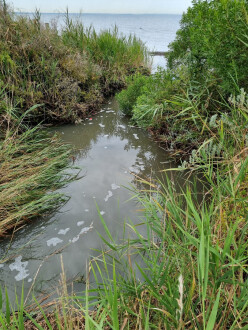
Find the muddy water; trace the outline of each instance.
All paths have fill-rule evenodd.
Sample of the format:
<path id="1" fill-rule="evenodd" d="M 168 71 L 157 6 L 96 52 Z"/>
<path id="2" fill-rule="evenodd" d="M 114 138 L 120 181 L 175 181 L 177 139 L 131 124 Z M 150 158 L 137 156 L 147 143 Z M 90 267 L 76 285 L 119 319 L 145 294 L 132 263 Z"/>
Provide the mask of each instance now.
<path id="1" fill-rule="evenodd" d="M 91 249 L 101 249 L 102 243 L 97 232 L 104 234 L 98 211 L 102 214 L 113 236 L 117 238 L 122 236 L 123 223 L 130 219 L 135 223 L 139 223 L 141 215 L 138 211 L 139 205 L 133 200 L 129 200 L 133 194 L 125 187 L 136 186 L 133 173 L 143 177 L 149 177 L 153 175 L 160 175 L 158 171 L 176 165 L 168 162 L 168 154 L 153 141 L 145 131 L 131 126 L 127 118 L 121 114 L 115 101 L 112 100 L 95 116 L 76 126 L 72 125 L 55 128 L 63 140 L 72 144 L 75 149 L 74 165 L 81 168 L 80 178 L 61 190 L 71 199 L 55 213 L 46 218 L 38 219 L 17 232 L 15 236 L 11 242 L 0 242 L 1 257 L 11 258 L 0 265 L 0 274 L 1 284 L 7 286 L 10 296 L 14 297 L 15 289 L 19 295 L 22 285 L 24 286 L 25 295 L 34 290 L 36 294 L 45 292 L 57 286 L 61 271 L 61 254 L 63 258 L 63 262 L 67 279 L 74 279 L 84 274 L 87 260 L 96 253 Z"/>

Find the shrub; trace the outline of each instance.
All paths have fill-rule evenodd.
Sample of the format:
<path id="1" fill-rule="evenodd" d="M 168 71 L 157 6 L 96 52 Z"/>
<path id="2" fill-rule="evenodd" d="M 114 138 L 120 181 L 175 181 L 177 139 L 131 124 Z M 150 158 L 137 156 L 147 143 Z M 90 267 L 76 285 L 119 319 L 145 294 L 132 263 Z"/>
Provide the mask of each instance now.
<path id="1" fill-rule="evenodd" d="M 193 5 L 183 16 L 181 22 L 181 28 L 178 30 L 176 40 L 170 44 L 170 51 L 168 57 L 168 64 L 171 69 L 184 64 L 188 66 L 191 75 L 191 79 L 202 83 L 207 78 L 211 75 L 215 76 L 218 80 L 224 94 L 229 95 L 238 91 L 238 86 L 247 89 L 248 85 L 247 77 L 248 73 L 247 41 L 248 33 L 248 5 L 246 0 L 214 0 L 208 1 L 204 0 L 194 0 Z"/>
<path id="2" fill-rule="evenodd" d="M 143 92 L 143 88 L 146 84 L 148 80 L 147 76 L 137 75 L 127 80 L 128 89 L 124 90 L 117 95 L 117 99 L 119 103 L 121 110 L 127 115 L 131 116 L 132 114 L 132 110 L 133 108 L 136 103 L 137 99 Z"/>

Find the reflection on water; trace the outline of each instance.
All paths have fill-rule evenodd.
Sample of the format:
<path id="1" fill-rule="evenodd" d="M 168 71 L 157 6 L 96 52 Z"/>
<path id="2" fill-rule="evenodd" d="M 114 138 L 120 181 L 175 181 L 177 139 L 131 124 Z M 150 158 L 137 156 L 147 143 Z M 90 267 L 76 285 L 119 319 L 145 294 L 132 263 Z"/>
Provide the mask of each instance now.
<path id="1" fill-rule="evenodd" d="M 168 162 L 168 156 L 164 150 L 150 138 L 147 132 L 131 126 L 127 118 L 122 116 L 114 99 L 108 104 L 95 116 L 76 126 L 70 125 L 56 128 L 61 137 L 64 141 L 72 144 L 76 150 L 74 165 L 82 168 L 81 177 L 61 190 L 70 197 L 69 202 L 62 207 L 59 211 L 49 217 L 37 220 L 18 231 L 11 244 L 5 241 L 0 244 L 1 256 L 7 255 L 13 257 L 9 261 L 0 266 L 1 283 L 7 285 L 10 294 L 14 295 L 15 285 L 19 293 L 23 282 L 25 294 L 33 287 L 36 293 L 50 290 L 56 286 L 60 277 L 61 269 L 61 262 L 60 258 L 62 254 L 67 279 L 72 279 L 79 274 L 83 274 L 88 258 L 94 254 L 93 249 L 101 249 L 101 241 L 97 232 L 104 234 L 97 209 L 103 216 L 113 236 L 117 238 L 122 236 L 122 228 L 124 221 L 130 219 L 135 223 L 139 223 L 141 214 L 137 212 L 139 205 L 133 200 L 129 200 L 132 194 L 125 187 L 131 184 L 136 185 L 132 172 L 141 177 L 149 177 L 158 173 L 162 169 L 176 165 Z"/>

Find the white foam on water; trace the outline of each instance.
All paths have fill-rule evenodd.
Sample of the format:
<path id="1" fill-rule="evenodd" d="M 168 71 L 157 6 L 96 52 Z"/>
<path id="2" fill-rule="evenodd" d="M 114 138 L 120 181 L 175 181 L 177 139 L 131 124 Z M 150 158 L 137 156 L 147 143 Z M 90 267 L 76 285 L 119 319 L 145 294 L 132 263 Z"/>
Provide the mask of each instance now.
<path id="1" fill-rule="evenodd" d="M 104 149 L 107 149 L 109 147 L 105 146 Z"/>
<path id="2" fill-rule="evenodd" d="M 120 186 L 117 185 L 113 183 L 114 184 L 111 184 L 112 191 L 113 190 L 120 189 Z"/>
<path id="3" fill-rule="evenodd" d="M 63 242 L 63 240 L 59 239 L 61 238 L 55 237 L 50 239 L 47 241 L 47 246 L 51 246 L 51 245 L 55 247 L 57 244 L 58 246 L 58 244 Z"/>
<path id="4" fill-rule="evenodd" d="M 10 270 L 12 271 L 16 270 L 18 273 L 15 277 L 16 281 L 20 281 L 24 279 L 29 276 L 28 270 L 26 268 L 28 264 L 28 261 L 24 262 L 20 261 L 22 260 L 22 256 L 17 256 L 19 257 L 15 258 L 15 262 L 9 265 Z"/>
<path id="5" fill-rule="evenodd" d="M 79 236 L 74 237 L 71 241 L 70 239 L 70 242 L 74 243 L 78 241 L 79 240 Z"/>
<path id="6" fill-rule="evenodd" d="M 123 125 L 117 125 L 117 127 L 125 129 L 126 127 Z"/>
<path id="7" fill-rule="evenodd" d="M 71 228 L 67 228 L 65 229 L 60 229 L 58 233 L 58 234 L 62 235 L 66 235 L 66 234 L 70 229 Z"/>
<path id="8" fill-rule="evenodd" d="M 99 126 L 103 128 L 106 126 L 100 123 Z"/>
<path id="9" fill-rule="evenodd" d="M 85 222 L 83 221 L 79 221 L 78 223 L 77 221 L 77 226 L 80 226 L 84 225 Z"/>
<path id="10" fill-rule="evenodd" d="M 104 211 L 100 211 L 100 214 L 103 215 L 106 213 Z"/>
<path id="11" fill-rule="evenodd" d="M 91 227 L 86 227 L 82 228 L 78 235 L 76 236 L 71 240 L 69 241 L 73 243 L 74 243 L 78 241 L 81 235 L 86 233 L 90 231 L 93 227 L 93 223 L 89 226 Z"/>
<path id="12" fill-rule="evenodd" d="M 133 167 L 129 167 L 130 172 L 132 172 L 138 174 L 139 172 L 139 170 L 138 169 Z"/>
<path id="13" fill-rule="evenodd" d="M 105 202 L 107 202 L 109 198 L 113 196 L 113 195 L 112 191 L 108 191 L 108 195 L 104 198 Z"/>
<path id="14" fill-rule="evenodd" d="M 92 229 L 92 227 L 84 227 L 86 228 L 82 228 L 79 234 L 80 235 L 84 234 L 85 233 L 86 233 Z"/>
<path id="15" fill-rule="evenodd" d="M 104 137 L 109 137 L 108 133 L 107 135 L 104 135 Z"/>
<path id="16" fill-rule="evenodd" d="M 94 123 L 90 122 L 89 125 L 92 125 Z"/>
<path id="17" fill-rule="evenodd" d="M 138 140 L 139 138 L 137 134 L 133 134 L 133 136 L 136 137 L 134 138 Z"/>
<path id="18" fill-rule="evenodd" d="M 106 113 L 114 113 L 114 111 L 113 110 L 110 110 L 106 111 Z"/>
<path id="19" fill-rule="evenodd" d="M 129 172 L 125 171 L 123 172 L 126 174 Z"/>
<path id="20" fill-rule="evenodd" d="M 45 226 L 42 226 L 41 229 L 45 229 Z"/>
<path id="21" fill-rule="evenodd" d="M 86 209 L 83 211 L 88 212 L 89 212 L 89 209 Z"/>
<path id="22" fill-rule="evenodd" d="M 29 278 L 28 281 L 28 283 L 32 282 L 32 278 Z"/>

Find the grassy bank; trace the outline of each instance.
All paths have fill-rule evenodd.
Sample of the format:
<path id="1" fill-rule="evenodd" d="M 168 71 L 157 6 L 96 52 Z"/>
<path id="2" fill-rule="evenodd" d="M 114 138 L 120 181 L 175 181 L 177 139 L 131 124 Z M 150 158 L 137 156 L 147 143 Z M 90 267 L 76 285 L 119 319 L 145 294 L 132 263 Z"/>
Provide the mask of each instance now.
<path id="1" fill-rule="evenodd" d="M 60 297 L 54 303 L 54 309 L 42 307 L 36 303 L 31 309 L 24 308 L 20 300 L 18 311 L 11 316 L 11 307 L 6 307 L 10 314 L 0 313 L 0 323 L 8 329 L 23 328 L 32 329 L 181 329 L 246 329 L 248 322 L 248 284 L 247 253 L 248 249 L 247 220 L 248 201 L 247 176 L 247 158 L 245 151 L 232 158 L 222 159 L 225 164 L 220 170 L 209 158 L 209 164 L 202 164 L 202 170 L 211 187 L 206 193 L 200 205 L 197 197 L 199 192 L 191 188 L 178 194 L 169 177 L 166 184 L 142 180 L 142 185 L 148 187 L 134 192 L 145 213 L 142 224 L 146 226 L 146 235 L 141 235 L 137 225 L 127 224 L 122 231 L 133 230 L 132 238 L 116 243 L 104 221 L 103 217 L 99 216 L 106 231 L 106 249 L 99 252 L 99 256 L 90 261 L 86 283 L 87 289 L 79 296 L 68 295 L 64 273 L 62 276 Z M 92 283 L 87 281 L 93 274 Z M 224 168 L 227 175 L 223 175 Z"/>
<path id="2" fill-rule="evenodd" d="M 6 328 L 36 327 L 40 329 L 185 329 L 246 329 L 248 325 L 248 173 L 248 125 L 247 70 L 248 6 L 246 1 L 215 0 L 211 1 L 194 1 L 191 9 L 183 16 L 176 40 L 171 44 L 168 59 L 168 68 L 148 77 L 138 74 L 127 80 L 128 88 L 119 94 L 118 99 L 123 110 L 138 125 L 148 129 L 176 155 L 182 158 L 182 165 L 175 170 L 189 169 L 203 176 L 206 187 L 201 202 L 197 197 L 200 192 L 190 186 L 178 193 L 170 179 L 166 183 L 142 181 L 145 188 L 141 191 L 134 191 L 136 198 L 143 206 L 144 216 L 141 223 L 147 227 L 146 236 L 141 235 L 138 227 L 128 223 L 123 231 L 132 230 L 133 236 L 121 242 L 115 241 L 100 214 L 100 219 L 106 232 L 106 250 L 100 252 L 100 257 L 91 260 L 88 271 L 94 278 L 94 286 L 86 280 L 86 291 L 80 296 L 69 296 L 65 286 L 53 312 L 44 312 L 38 304 L 37 312 L 30 314 L 19 302 L 19 312 L 10 317 L 10 309 L 7 302 L 6 313 L 0 312 L 0 323 Z"/>
<path id="3" fill-rule="evenodd" d="M 187 154 L 201 146 L 206 140 L 217 134 L 222 121 L 223 124 L 223 134 L 230 124 L 234 116 L 236 121 L 233 125 L 243 125 L 245 134 L 247 114 L 247 50 L 248 25 L 247 20 L 247 5 L 245 1 L 196 1 L 192 7 L 182 16 L 181 27 L 178 31 L 175 41 L 171 43 L 169 47 L 170 51 L 167 55 L 168 68 L 148 77 L 138 75 L 128 81 L 128 89 L 119 94 L 118 98 L 121 107 L 125 113 L 131 116 L 132 120 L 140 126 L 147 128 L 170 148 Z"/>
<path id="4" fill-rule="evenodd" d="M 56 26 L 47 27 L 41 23 L 39 11 L 35 13 L 33 18 L 29 18 L 15 15 L 5 2 L 0 1 L 0 32 L 3 37 L 0 41 L 0 146 L 0 236 L 4 236 L 11 229 L 18 228 L 21 224 L 52 210 L 67 199 L 59 194 L 50 194 L 56 189 L 69 182 L 72 178 L 64 172 L 70 165 L 70 147 L 64 145 L 55 137 L 50 137 L 41 131 L 41 125 L 47 124 L 51 125 L 61 123 L 79 123 L 91 113 L 96 112 L 109 95 L 124 87 L 126 76 L 131 75 L 136 72 L 149 71 L 147 54 L 144 45 L 134 37 L 125 38 L 119 35 L 117 29 L 96 34 L 93 28 L 85 29 L 81 23 L 73 23 L 69 18 L 69 14 L 65 15 L 65 24 L 63 30 L 58 32 Z"/>
<path id="5" fill-rule="evenodd" d="M 116 28 L 112 31 L 104 31 L 97 35 L 93 28 L 86 29 L 80 22 L 72 22 L 67 14 L 65 17 L 65 24 L 62 31 L 58 32 L 56 26 L 45 27 L 40 20 L 40 15 L 37 11 L 33 19 L 25 17 L 15 16 L 3 3 L 0 7 L 0 33 L 5 36 L 0 43 L 0 82 L 5 89 L 9 99 L 14 106 L 18 106 L 20 113 L 24 112 L 35 104 L 41 105 L 29 113 L 29 122 L 34 123 L 53 123 L 76 122 L 86 117 L 89 113 L 98 109 L 106 97 L 125 85 L 125 77 L 135 72 L 147 70 L 147 54 L 144 45 L 134 37 L 121 37 Z"/>

